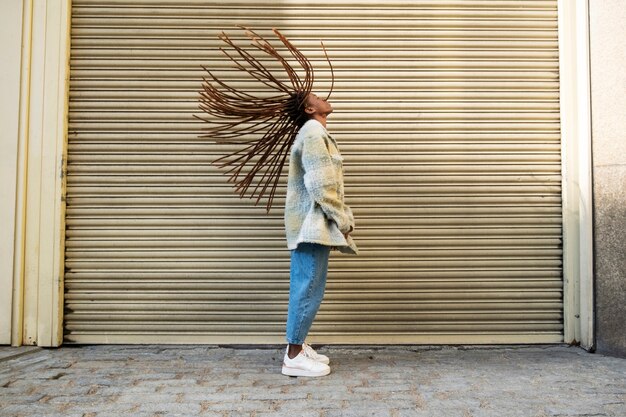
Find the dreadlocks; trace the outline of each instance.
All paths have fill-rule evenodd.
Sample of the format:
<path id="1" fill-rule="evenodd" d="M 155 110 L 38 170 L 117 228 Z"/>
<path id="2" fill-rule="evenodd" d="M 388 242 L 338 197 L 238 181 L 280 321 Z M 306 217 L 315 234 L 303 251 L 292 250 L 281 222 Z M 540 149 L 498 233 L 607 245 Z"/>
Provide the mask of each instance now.
<path id="1" fill-rule="evenodd" d="M 220 168 L 228 168 L 225 173 L 230 175 L 228 182 L 233 182 L 237 193 L 242 197 L 251 188 L 250 198 L 257 195 L 256 205 L 269 189 L 266 211 L 270 211 L 280 177 L 292 144 L 298 131 L 308 118 L 304 110 L 307 98 L 311 92 L 314 80 L 314 72 L 309 60 L 276 29 L 271 29 L 280 41 L 279 48 L 288 50 L 288 58 L 284 57 L 272 43 L 251 29 L 239 25 L 251 42 L 252 51 L 259 50 L 280 63 L 281 71 L 268 68 L 251 52 L 237 45 L 223 31 L 218 37 L 236 53 L 219 48 L 236 67 L 269 89 L 270 94 L 256 96 L 233 87 L 218 78 L 206 67 L 201 66 L 209 75 L 203 79 L 199 108 L 209 116 L 208 118 L 196 117 L 208 123 L 200 137 L 211 139 L 219 143 L 242 144 L 247 145 L 212 162 Z M 334 71 L 322 42 L 323 50 L 330 67 L 332 80 L 328 100 L 334 85 Z M 304 73 L 302 78 L 292 65 L 294 60 Z M 242 139 L 246 135 L 261 136 L 257 139 Z M 241 173 L 245 166 L 251 167 L 247 172 Z"/>

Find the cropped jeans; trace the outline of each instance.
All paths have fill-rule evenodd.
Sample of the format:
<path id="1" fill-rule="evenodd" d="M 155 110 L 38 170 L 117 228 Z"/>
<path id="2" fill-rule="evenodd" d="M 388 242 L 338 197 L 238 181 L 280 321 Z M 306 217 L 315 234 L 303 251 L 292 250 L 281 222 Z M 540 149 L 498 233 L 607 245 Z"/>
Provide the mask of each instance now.
<path id="1" fill-rule="evenodd" d="M 286 339 L 289 344 L 300 344 L 304 342 L 322 301 L 325 289 L 330 251 L 332 247 L 313 243 L 299 243 L 297 248 L 291 251 L 289 300 L 286 331 Z"/>

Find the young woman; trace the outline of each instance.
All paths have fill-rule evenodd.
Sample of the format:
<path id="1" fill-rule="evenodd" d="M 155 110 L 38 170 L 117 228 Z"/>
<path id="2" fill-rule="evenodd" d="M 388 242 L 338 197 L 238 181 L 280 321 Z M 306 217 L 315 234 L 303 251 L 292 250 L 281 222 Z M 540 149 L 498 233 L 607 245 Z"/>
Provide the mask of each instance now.
<path id="1" fill-rule="evenodd" d="M 313 68 L 308 59 L 277 30 L 272 29 L 280 42 L 278 47 L 253 30 L 241 27 L 250 41 L 247 49 L 222 32 L 219 36 L 234 52 L 224 54 L 236 65 L 233 67 L 260 83 L 259 88 L 266 88 L 266 94 L 255 96 L 253 91 L 242 91 L 222 80 L 205 67 L 210 78 L 205 78 L 200 95 L 200 107 L 209 118 L 197 117 L 208 124 L 202 137 L 218 142 L 240 143 L 246 146 L 213 161 L 221 167 L 229 168 L 230 178 L 241 197 L 251 189 L 251 197 L 258 193 L 257 203 L 261 197 L 268 196 L 267 211 L 270 210 L 285 160 L 290 156 L 288 184 L 284 217 L 288 247 L 291 251 L 290 284 L 286 337 L 288 343 L 281 373 L 292 376 L 323 376 L 330 372 L 328 357 L 316 353 L 305 341 L 324 294 L 329 254 L 332 248 L 346 253 L 357 254 L 357 249 L 350 235 L 354 227 L 354 218 L 351 210 L 344 202 L 342 158 L 335 141 L 326 130 L 326 119 L 333 110 L 328 100 L 334 84 L 334 77 L 330 60 L 326 54 L 331 72 L 331 88 L 327 98 L 323 100 L 311 92 L 314 78 Z M 277 60 L 279 70 L 274 66 L 265 66 L 267 57 Z M 262 60 L 259 55 L 266 55 Z"/>
<path id="2" fill-rule="evenodd" d="M 329 360 L 326 356 L 318 354 L 304 342 L 321 303 L 324 294 L 330 249 L 336 247 L 339 251 L 356 254 L 357 250 L 350 234 L 354 228 L 354 218 L 351 210 L 344 202 L 342 158 L 335 141 L 326 130 L 326 119 L 333 110 L 330 103 L 312 93 L 307 97 L 304 110 L 309 118 L 299 130 L 291 149 L 287 194 L 285 206 L 285 225 L 288 247 L 291 251 L 290 287 L 286 337 L 288 343 L 283 362 L 282 373 L 291 376 L 322 376 L 330 373 Z"/>

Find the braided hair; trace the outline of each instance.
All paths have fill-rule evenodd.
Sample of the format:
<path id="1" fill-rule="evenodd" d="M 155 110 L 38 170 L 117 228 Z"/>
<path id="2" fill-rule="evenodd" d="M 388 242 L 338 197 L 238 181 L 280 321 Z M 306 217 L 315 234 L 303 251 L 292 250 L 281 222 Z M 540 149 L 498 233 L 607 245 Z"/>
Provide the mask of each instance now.
<path id="1" fill-rule="evenodd" d="M 220 49 L 236 68 L 264 87 L 265 94 L 255 95 L 234 87 L 219 79 L 206 67 L 202 66 L 208 75 L 203 78 L 198 107 L 207 115 L 194 117 L 206 122 L 199 137 L 209 139 L 219 143 L 239 144 L 246 145 L 238 150 L 218 158 L 213 163 L 230 175 L 228 182 L 234 183 L 235 191 L 242 199 L 248 191 L 250 199 L 257 195 L 256 204 L 267 194 L 266 212 L 270 211 L 281 174 L 297 132 L 308 119 L 304 109 L 314 81 L 314 72 L 311 63 L 289 40 L 276 29 L 271 29 L 280 42 L 278 47 L 289 55 L 282 53 L 268 40 L 249 28 L 239 26 L 250 41 L 247 49 L 238 45 L 222 31 L 217 37 L 233 50 Z M 267 67 L 258 57 L 260 51 L 280 63 L 279 70 Z M 334 86 L 334 72 L 323 43 L 322 47 L 330 68 L 332 81 L 328 99 Z M 293 64 L 297 64 L 303 75 L 299 75 Z"/>

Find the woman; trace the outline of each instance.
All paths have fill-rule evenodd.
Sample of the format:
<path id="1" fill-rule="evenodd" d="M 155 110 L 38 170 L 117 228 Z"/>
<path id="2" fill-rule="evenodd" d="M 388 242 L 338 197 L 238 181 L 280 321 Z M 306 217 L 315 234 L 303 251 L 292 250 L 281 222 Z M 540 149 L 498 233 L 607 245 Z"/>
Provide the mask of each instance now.
<path id="1" fill-rule="evenodd" d="M 330 250 L 334 247 L 343 252 L 357 254 L 357 249 L 349 234 L 354 230 L 354 218 L 351 210 L 344 202 L 342 158 L 336 143 L 326 130 L 327 117 L 333 110 L 330 103 L 311 93 L 307 98 L 304 110 L 309 118 L 299 130 L 291 149 L 287 194 L 285 206 L 285 225 L 288 247 L 291 251 L 290 288 L 286 337 L 288 343 L 283 362 L 282 373 L 291 376 L 322 376 L 330 373 L 329 360 L 326 356 L 318 354 L 304 341 L 323 298 Z"/>
<path id="2" fill-rule="evenodd" d="M 226 143 L 240 143 L 246 146 L 213 161 L 223 168 L 229 168 L 230 178 L 242 198 L 251 189 L 251 196 L 258 195 L 257 202 L 267 195 L 267 212 L 271 208 L 284 163 L 290 154 L 288 186 L 284 216 L 288 247 L 291 251 L 290 288 L 286 336 L 288 343 L 281 373 L 292 376 L 321 376 L 330 373 L 328 357 L 318 354 L 304 342 L 323 297 L 330 249 L 335 248 L 346 253 L 357 254 L 357 249 L 350 236 L 354 223 L 352 212 L 344 202 L 342 158 L 336 143 L 326 130 L 326 118 L 334 110 L 327 100 L 332 92 L 334 77 L 330 60 L 326 54 L 331 71 L 331 89 L 326 99 L 321 99 L 311 92 L 314 78 L 313 68 L 308 59 L 277 30 L 272 29 L 280 42 L 278 47 L 253 30 L 241 27 L 251 42 L 247 49 L 238 45 L 223 32 L 219 36 L 233 51 L 224 53 L 235 65 L 234 67 L 260 83 L 259 88 L 266 88 L 266 94 L 254 96 L 253 91 L 242 91 L 219 78 L 206 67 L 209 78 L 205 78 L 200 93 L 200 107 L 209 118 L 195 117 L 208 123 L 200 137 Z M 275 59 L 279 64 L 279 70 L 265 64 L 258 54 Z M 293 65 L 300 66 L 303 75 L 299 74 Z"/>

